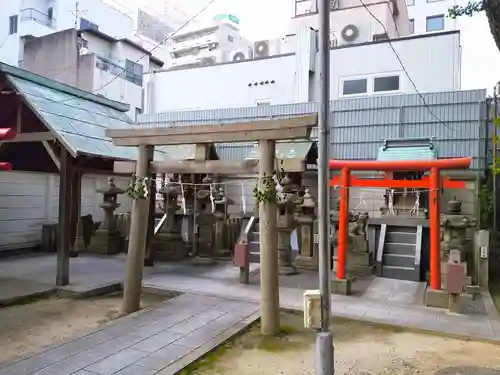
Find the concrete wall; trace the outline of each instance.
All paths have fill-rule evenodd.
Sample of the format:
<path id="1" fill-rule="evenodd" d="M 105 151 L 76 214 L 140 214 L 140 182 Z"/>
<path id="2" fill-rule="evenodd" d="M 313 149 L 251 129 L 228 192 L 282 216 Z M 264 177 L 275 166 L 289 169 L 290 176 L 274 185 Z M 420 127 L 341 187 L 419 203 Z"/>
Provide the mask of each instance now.
<path id="1" fill-rule="evenodd" d="M 60 82 L 75 86 L 79 86 L 76 72 L 78 57 L 78 52 L 76 42 L 76 33 L 71 30 L 62 32 L 54 33 L 41 38 L 37 38 L 25 43 L 24 50 L 24 69 L 31 71 L 38 74 L 52 78 Z M 54 52 L 57 47 L 57 53 Z"/>

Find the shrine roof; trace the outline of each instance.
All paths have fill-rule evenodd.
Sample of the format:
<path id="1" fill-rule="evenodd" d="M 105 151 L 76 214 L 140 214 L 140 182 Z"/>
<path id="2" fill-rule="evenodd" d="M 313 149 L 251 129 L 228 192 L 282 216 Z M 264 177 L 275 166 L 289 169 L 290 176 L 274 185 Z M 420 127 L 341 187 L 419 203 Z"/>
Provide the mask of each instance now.
<path id="1" fill-rule="evenodd" d="M 125 114 L 129 109 L 129 105 L 107 99 L 103 97 L 9 65 L 0 63 L 0 72 L 4 74 L 15 90 L 21 94 L 29 108 L 33 111 L 46 127 L 74 157 L 78 155 L 87 155 L 103 157 L 118 160 L 136 160 L 137 148 L 121 147 L 113 145 L 112 140 L 106 136 L 106 130 L 111 128 L 115 129 L 132 128 L 135 123 Z M 155 160 L 162 160 L 169 159 L 167 151 L 158 146 L 155 155 Z"/>
<path id="2" fill-rule="evenodd" d="M 379 150 L 377 160 L 382 161 L 393 161 L 416 160 L 436 160 L 438 156 L 436 148 L 433 142 L 433 138 L 410 138 L 406 139 L 393 139 L 385 140 L 383 145 Z"/>

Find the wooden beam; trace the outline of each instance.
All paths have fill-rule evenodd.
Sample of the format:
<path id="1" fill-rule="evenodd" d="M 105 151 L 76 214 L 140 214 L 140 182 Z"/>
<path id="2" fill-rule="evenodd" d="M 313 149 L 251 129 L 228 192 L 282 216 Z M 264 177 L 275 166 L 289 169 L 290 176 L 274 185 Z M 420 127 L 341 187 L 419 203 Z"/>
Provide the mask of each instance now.
<path id="1" fill-rule="evenodd" d="M 51 134 L 53 133 L 50 132 L 37 132 L 33 133 L 21 133 L 16 135 L 13 139 L 9 140 L 1 141 L 1 143 L 10 143 L 31 142 L 48 141 L 57 139 Z"/>
<path id="2" fill-rule="evenodd" d="M 22 115 L 23 103 L 21 102 L 19 102 L 17 110 L 16 119 L 16 133 L 20 134 L 22 131 Z"/>
<path id="3" fill-rule="evenodd" d="M 173 145 L 182 144 L 256 141 L 263 139 L 275 140 L 308 138 L 312 127 L 317 126 L 317 114 L 288 119 L 256 121 L 230 124 L 202 125 L 179 126 L 151 128 L 119 129 L 106 129 L 106 135 L 113 139 L 113 143 L 118 146 L 159 145 Z"/>
<path id="4" fill-rule="evenodd" d="M 156 162 L 150 163 L 150 172 L 158 174 L 167 173 L 178 173 L 201 174 L 209 173 L 212 174 L 257 174 L 258 160 L 250 160 L 243 162 L 226 162 L 218 160 L 210 160 L 208 161 L 176 161 Z M 136 164 L 135 162 L 115 161 L 113 171 L 114 173 L 125 174 L 131 174 L 135 172 Z"/>
<path id="5" fill-rule="evenodd" d="M 59 158 L 58 158 L 50 144 L 49 145 L 48 141 L 42 141 L 42 143 L 48 154 L 58 169 L 59 171 L 61 168 Z"/>
<path id="6" fill-rule="evenodd" d="M 70 215 L 71 193 L 72 158 L 66 150 L 62 147 L 61 158 L 60 180 L 59 189 L 58 241 L 57 254 L 57 265 L 56 286 L 64 286 L 69 284 L 69 266 L 70 244 Z"/>

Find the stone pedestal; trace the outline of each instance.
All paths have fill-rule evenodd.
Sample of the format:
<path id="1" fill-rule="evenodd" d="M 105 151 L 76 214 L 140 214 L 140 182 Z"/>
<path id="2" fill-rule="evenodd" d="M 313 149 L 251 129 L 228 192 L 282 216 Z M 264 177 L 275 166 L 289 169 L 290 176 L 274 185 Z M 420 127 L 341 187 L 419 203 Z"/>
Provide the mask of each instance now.
<path id="1" fill-rule="evenodd" d="M 213 243 L 214 257 L 226 260 L 230 260 L 232 255 L 232 251 L 230 247 L 229 240 L 230 235 L 228 232 L 230 229 L 228 225 L 228 216 L 227 209 L 228 205 L 234 203 L 229 199 L 227 198 L 222 187 L 217 190 L 217 192 L 214 201 L 215 210 L 214 215 L 215 220 L 214 227 L 214 245 Z"/>
<path id="2" fill-rule="evenodd" d="M 116 254 L 124 251 L 124 237 L 118 232 L 114 218 L 114 212 L 120 205 L 117 201 L 117 196 L 125 192 L 114 184 L 114 178 L 109 178 L 107 186 L 103 189 L 96 191 L 103 194 L 103 203 L 99 206 L 105 211 L 105 216 L 104 220 L 96 231 L 90 242 L 89 246 L 87 250 L 92 253 L 111 255 L 112 254 Z"/>
<path id="3" fill-rule="evenodd" d="M 174 261 L 184 259 L 187 255 L 187 249 L 183 243 L 181 231 L 181 222 L 175 213 L 180 207 L 178 203 L 178 199 L 179 191 L 178 187 L 167 182 L 162 187 L 159 192 L 163 196 L 165 220 L 160 230 L 153 238 L 152 244 L 154 255 L 154 259 L 160 261 Z"/>
<path id="4" fill-rule="evenodd" d="M 196 264 L 211 264 L 216 263 L 214 256 L 214 237 L 215 233 L 214 229 L 215 225 L 215 198 L 212 184 L 212 180 L 210 176 L 206 176 L 201 183 L 205 184 L 196 189 L 194 216 L 195 220 L 194 231 L 194 241 L 196 241 L 195 247 L 198 249 L 192 261 Z"/>
<path id="5" fill-rule="evenodd" d="M 366 231 L 367 224 L 369 217 L 367 212 L 357 214 L 357 219 L 353 226 L 350 229 L 349 245 L 347 261 L 347 269 L 348 273 L 355 276 L 358 275 L 369 275 L 373 274 L 374 267 L 372 254 L 369 252 L 368 241 Z"/>
<path id="6" fill-rule="evenodd" d="M 292 261 L 291 232 L 294 230 L 295 224 L 294 218 L 295 200 L 292 190 L 291 192 L 291 182 L 287 176 L 285 176 L 280 183 L 282 190 L 278 195 L 277 216 L 278 244 L 279 275 L 290 275 L 297 274 L 297 271 Z"/>
<path id="7" fill-rule="evenodd" d="M 299 253 L 294 262 L 295 267 L 312 270 L 318 270 L 318 255 L 314 245 L 314 228 L 316 203 L 314 199 L 310 194 L 310 190 L 306 189 L 299 205 L 298 204 L 299 210 L 296 214 L 295 219 L 298 225 Z"/>

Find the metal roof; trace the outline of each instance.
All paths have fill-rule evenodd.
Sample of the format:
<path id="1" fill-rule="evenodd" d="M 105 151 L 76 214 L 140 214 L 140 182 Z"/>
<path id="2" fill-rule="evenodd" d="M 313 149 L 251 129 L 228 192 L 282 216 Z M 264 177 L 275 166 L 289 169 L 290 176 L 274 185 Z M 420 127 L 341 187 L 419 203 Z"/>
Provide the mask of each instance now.
<path id="1" fill-rule="evenodd" d="M 428 147 L 422 146 L 413 147 L 409 146 L 407 147 L 403 147 L 389 148 L 381 147 L 378 154 L 377 160 L 386 161 L 392 161 L 415 160 L 433 160 L 437 159 L 437 154 L 436 150 Z"/>
<path id="2" fill-rule="evenodd" d="M 112 101 L 102 97 L 8 65 L 0 63 L 0 71 L 5 73 L 7 78 L 13 86 L 25 99 L 28 105 L 45 125 L 74 157 L 84 154 L 115 159 L 136 160 L 137 148 L 119 147 L 113 145 L 111 139 L 106 136 L 105 131 L 109 128 L 133 128 L 135 123 L 125 114 L 129 106 L 122 103 Z M 165 150 L 161 147 L 156 147 L 155 160 L 164 160 L 174 158 L 179 154 L 177 150 Z"/>

